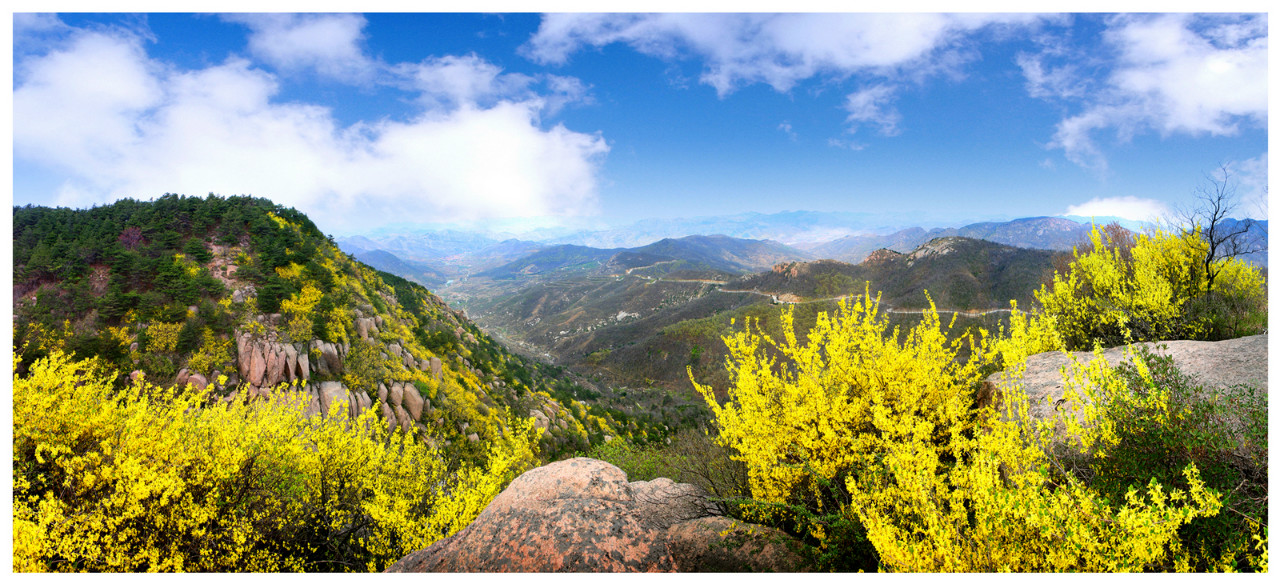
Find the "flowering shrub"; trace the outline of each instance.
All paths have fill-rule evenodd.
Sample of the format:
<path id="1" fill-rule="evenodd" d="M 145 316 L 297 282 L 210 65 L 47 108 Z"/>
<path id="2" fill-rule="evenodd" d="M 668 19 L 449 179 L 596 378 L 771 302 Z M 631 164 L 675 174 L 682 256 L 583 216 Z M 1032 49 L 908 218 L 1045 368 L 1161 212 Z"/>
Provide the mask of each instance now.
<path id="1" fill-rule="evenodd" d="M 835 316 L 821 315 L 805 343 L 797 342 L 790 313 L 783 316 L 785 338 L 781 342 L 748 327 L 726 338 L 731 385 L 727 403 L 718 404 L 710 387 L 695 384 L 714 412 L 721 440 L 748 469 L 753 504 L 744 509 L 747 518 L 789 527 L 812 545 L 819 568 L 857 568 L 902 571 L 1142 571 L 1182 558 L 1177 529 L 1194 518 L 1217 514 L 1220 498 L 1205 487 L 1194 464 L 1180 470 L 1188 488 L 1171 490 L 1154 481 L 1127 490 L 1119 501 L 1108 500 L 1070 471 L 1069 458 L 1104 458 L 1118 442 L 1115 425 L 1101 415 L 1106 401 L 1124 395 L 1129 385 L 1100 358 L 1067 371 L 1068 407 L 1046 422 L 1028 417 L 1028 400 L 1017 385 L 1003 389 L 999 404 L 978 405 L 974 395 L 994 363 L 1017 371 L 1029 355 L 1060 343 L 1051 322 L 1015 312 L 1008 333 L 976 339 L 965 334 L 950 342 L 935 309 L 927 311 L 922 321 L 908 331 L 890 330 L 875 301 L 866 296 L 859 304 L 843 303 Z M 839 566 L 839 558 L 864 558 L 862 567 Z M 970 358 L 962 362 L 955 356 L 967 344 Z M 1159 402 L 1160 394 L 1142 398 Z"/>
<path id="2" fill-rule="evenodd" d="M 303 417 L 304 395 L 277 388 L 272 402 L 206 404 L 203 395 L 185 390 L 164 390 L 140 380 L 120 392 L 112 387 L 113 373 L 96 360 L 76 362 L 57 351 L 30 366 L 28 375 L 14 378 L 14 571 L 379 571 L 403 556 L 463 528 L 509 481 L 531 463 L 539 434 L 529 421 L 512 421 L 479 462 L 445 462 L 437 451 L 398 432 L 389 436 L 371 412 L 353 422 L 343 414 L 340 400 L 325 417 Z"/>
<path id="3" fill-rule="evenodd" d="M 1213 262 L 1217 275 L 1211 290 L 1203 265 L 1207 247 L 1198 231 L 1177 235 L 1157 231 L 1149 235 L 1139 235 L 1131 248 L 1115 241 L 1095 225 L 1087 250 L 1076 250 L 1068 270 L 1055 272 L 1052 283 L 1041 287 L 1035 295 L 1046 315 L 1054 319 L 1069 349 L 1091 349 L 1096 341 L 1108 347 L 1129 341 L 1180 339 L 1221 339 L 1224 335 L 1248 335 L 1247 327 L 1258 326 L 1256 313 L 1261 312 L 1261 327 L 1265 327 L 1265 281 L 1257 269 L 1240 260 L 1225 258 Z"/>

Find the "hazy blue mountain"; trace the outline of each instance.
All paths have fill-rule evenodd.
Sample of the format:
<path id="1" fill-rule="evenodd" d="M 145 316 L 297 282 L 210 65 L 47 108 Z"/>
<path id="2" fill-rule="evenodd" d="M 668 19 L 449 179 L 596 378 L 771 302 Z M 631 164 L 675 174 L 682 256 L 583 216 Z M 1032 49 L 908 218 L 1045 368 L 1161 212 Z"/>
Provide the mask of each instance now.
<path id="1" fill-rule="evenodd" d="M 779 262 L 811 259 L 810 254 L 774 241 L 736 238 L 720 235 L 705 236 L 696 235 L 679 238 L 667 238 L 642 246 L 630 248 L 598 248 L 567 244 L 554 246 L 543 249 L 503 265 L 477 274 L 496 279 L 509 279 L 521 275 L 544 275 L 554 273 L 577 273 L 589 271 L 620 272 L 630 268 L 652 265 L 661 262 L 682 261 L 693 266 L 733 273 L 741 273 L 767 269 Z"/>
<path id="2" fill-rule="evenodd" d="M 481 272 L 476 275 L 498 279 L 511 279 L 521 275 L 535 275 L 556 272 L 593 270 L 601 267 L 615 254 L 622 249 L 603 249 L 573 245 L 556 245 L 533 253 L 503 265 Z"/>
<path id="3" fill-rule="evenodd" d="M 871 235 L 849 236 L 808 248 L 809 252 L 818 257 L 834 259 L 857 264 L 862 262 L 872 251 L 883 248 L 906 253 L 933 239 L 943 237 L 961 237 L 986 240 L 995 243 L 1024 248 L 1054 250 L 1070 250 L 1072 246 L 1086 239 L 1091 229 L 1089 225 L 1058 217 L 1039 217 L 1035 218 L 1023 218 L 1005 222 L 985 222 L 972 224 L 959 228 L 925 230 L 920 228 L 912 228 L 885 235 Z"/>
<path id="4" fill-rule="evenodd" d="M 703 264 L 711 268 L 731 272 L 743 272 L 766 270 L 780 262 L 811 259 L 810 254 L 775 241 L 747 239 L 718 235 L 705 236 L 695 235 L 681 238 L 669 238 L 633 249 L 634 252 L 644 253 Z"/>
<path id="5" fill-rule="evenodd" d="M 345 250 L 358 260 L 376 269 L 381 270 L 417 283 L 432 290 L 442 285 L 449 279 L 446 274 L 437 269 L 419 261 L 404 260 L 391 253 L 384 250 L 359 250 L 355 251 Z"/>

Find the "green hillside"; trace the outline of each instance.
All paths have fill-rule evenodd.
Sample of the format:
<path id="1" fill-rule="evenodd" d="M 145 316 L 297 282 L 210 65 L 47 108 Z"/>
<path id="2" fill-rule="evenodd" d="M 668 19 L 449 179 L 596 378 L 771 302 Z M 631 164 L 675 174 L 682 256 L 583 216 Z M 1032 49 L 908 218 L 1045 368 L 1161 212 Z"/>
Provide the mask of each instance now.
<path id="1" fill-rule="evenodd" d="M 385 423 L 411 430 L 456 458 L 477 458 L 513 417 L 532 417 L 545 429 L 541 457 L 550 460 L 583 450 L 609 436 L 629 435 L 642 441 L 663 437 L 664 427 L 647 415 L 638 416 L 579 400 L 595 393 L 559 368 L 511 353 L 422 286 L 371 268 L 345 255 L 302 214 L 260 198 L 165 196 L 151 202 L 128 200 L 86 210 L 14 207 L 14 349 L 20 359 L 18 373 L 54 348 L 64 348 L 79 358 L 100 357 L 116 370 L 119 384 L 135 372 L 163 386 L 188 382 L 209 386 L 216 397 L 247 393 L 266 397 L 280 383 L 306 384 L 319 406 L 339 398 L 350 401 L 352 413 L 374 409 Z"/>

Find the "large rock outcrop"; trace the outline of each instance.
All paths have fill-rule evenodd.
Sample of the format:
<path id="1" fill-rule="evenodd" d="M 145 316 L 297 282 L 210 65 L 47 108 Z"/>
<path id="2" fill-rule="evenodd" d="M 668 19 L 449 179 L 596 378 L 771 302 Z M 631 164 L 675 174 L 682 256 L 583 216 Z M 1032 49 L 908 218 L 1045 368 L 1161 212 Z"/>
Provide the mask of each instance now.
<path id="1" fill-rule="evenodd" d="M 771 528 L 738 523 L 717 514 L 717 509 L 697 487 L 663 478 L 629 483 L 623 470 L 605 462 L 581 457 L 538 467 L 520 476 L 490 503 L 471 525 L 425 549 L 410 554 L 390 567 L 388 572 L 642 572 L 665 571 L 795 571 L 801 567 L 801 559 L 793 550 L 794 542 L 784 534 Z"/>
<path id="2" fill-rule="evenodd" d="M 238 372 L 241 379 L 256 388 L 270 388 L 282 382 L 291 382 L 296 379 L 307 380 L 310 376 L 310 368 L 308 354 L 294 345 L 256 336 L 246 332 L 237 332 L 235 337 L 237 345 Z"/>
<path id="3" fill-rule="evenodd" d="M 1267 387 L 1267 334 L 1214 342 L 1181 340 L 1146 343 L 1155 353 L 1170 356 L 1178 369 L 1207 388 L 1220 389 L 1239 384 L 1255 385 L 1265 392 Z M 1067 355 L 1061 352 L 1049 352 L 1030 356 L 1021 381 L 1030 403 L 1030 414 L 1037 419 L 1049 419 L 1064 391 L 1061 369 L 1069 363 Z M 1113 367 L 1126 360 L 1124 346 L 1105 349 L 1102 355 Z M 998 388 L 1004 388 L 1016 380 L 1008 371 L 995 373 L 987 379 Z M 1092 359 L 1092 352 L 1073 352 L 1076 362 L 1083 364 Z"/>

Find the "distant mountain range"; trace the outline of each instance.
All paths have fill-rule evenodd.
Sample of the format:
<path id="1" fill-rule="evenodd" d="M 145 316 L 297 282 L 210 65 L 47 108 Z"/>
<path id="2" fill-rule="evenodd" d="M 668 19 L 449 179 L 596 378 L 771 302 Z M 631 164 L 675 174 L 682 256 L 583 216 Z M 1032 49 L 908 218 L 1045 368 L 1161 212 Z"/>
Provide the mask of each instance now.
<path id="1" fill-rule="evenodd" d="M 604 249 L 567 244 L 551 246 L 509 263 L 477 274 L 496 279 L 510 279 L 522 275 L 545 275 L 553 273 L 584 272 L 620 273 L 632 268 L 649 266 L 661 263 L 680 261 L 687 267 L 722 271 L 730 273 L 743 273 L 766 269 L 777 263 L 811 258 L 806 252 L 772 241 L 736 238 L 720 235 L 705 236 L 696 235 L 679 238 L 667 238 L 641 247 Z"/>
<path id="2" fill-rule="evenodd" d="M 419 284 L 425 287 L 433 289 L 445 284 L 449 280 L 446 275 L 434 268 L 424 263 L 408 260 L 404 260 L 384 250 L 362 250 L 348 252 L 358 260 L 376 269 L 396 275 Z"/>
<path id="3" fill-rule="evenodd" d="M 909 218 L 881 214 L 798 211 L 769 214 L 754 213 L 687 219 L 648 219 L 611 229 L 570 231 L 545 229 L 521 234 L 453 229 L 432 230 L 407 227 L 336 239 L 341 248 L 351 254 L 381 250 L 410 264 L 423 274 L 436 273 L 449 280 L 490 271 L 513 273 L 527 268 L 536 272 L 595 262 L 633 263 L 641 260 L 627 257 L 634 252 L 690 259 L 716 246 L 688 239 L 693 236 L 772 242 L 777 261 L 825 258 L 859 264 L 872 251 L 883 248 L 906 253 L 937 237 L 969 237 L 1022 248 L 1066 251 L 1087 238 L 1093 221 L 1100 224 L 1116 222 L 1137 232 L 1148 224 L 1112 217 L 1039 217 L 972 223 L 958 227 L 910 227 Z M 761 264 L 748 258 L 735 260 L 730 255 L 716 258 L 723 250 L 713 253 L 707 265 L 732 272 L 761 268 Z M 1244 257 L 1248 260 L 1266 266 L 1266 253 Z M 1255 221 L 1265 242 L 1267 221 Z M 390 258 L 376 259 L 389 267 Z M 672 245 L 682 249 L 678 252 L 663 247 Z M 544 250 L 544 256 L 529 256 Z M 524 267 L 509 266 L 524 261 Z"/>
<path id="4" fill-rule="evenodd" d="M 1015 247 L 1048 250 L 1069 250 L 1075 245 L 1087 239 L 1091 230 L 1091 225 L 1057 217 L 1019 218 L 1008 222 L 987 222 L 971 224 L 960 228 L 934 229 L 910 228 L 886 235 L 867 235 L 849 236 L 807 248 L 815 256 L 859 264 L 874 250 L 885 248 L 899 252 L 908 252 L 933 239 L 943 237 L 961 237 L 979 239 Z"/>

